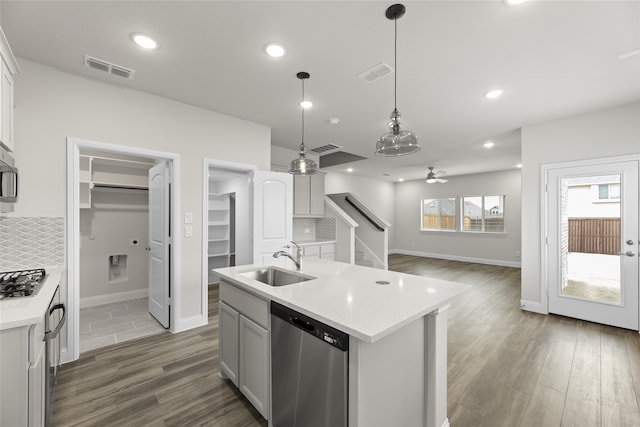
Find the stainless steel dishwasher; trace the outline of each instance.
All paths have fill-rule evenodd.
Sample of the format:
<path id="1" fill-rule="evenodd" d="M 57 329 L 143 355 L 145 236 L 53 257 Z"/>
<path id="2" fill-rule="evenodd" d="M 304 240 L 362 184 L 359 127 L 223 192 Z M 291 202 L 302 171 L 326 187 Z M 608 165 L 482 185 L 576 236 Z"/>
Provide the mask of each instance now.
<path id="1" fill-rule="evenodd" d="M 272 420 L 274 427 L 336 427 L 348 425 L 348 349 L 349 335 L 345 333 L 272 301 L 271 306 Z"/>

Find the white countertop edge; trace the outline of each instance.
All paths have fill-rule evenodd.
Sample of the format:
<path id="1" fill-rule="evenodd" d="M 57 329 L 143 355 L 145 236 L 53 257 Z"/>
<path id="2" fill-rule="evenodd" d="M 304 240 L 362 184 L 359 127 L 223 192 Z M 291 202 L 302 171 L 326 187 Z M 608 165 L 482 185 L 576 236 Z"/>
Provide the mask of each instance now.
<path id="1" fill-rule="evenodd" d="M 315 240 L 294 240 L 293 242 L 300 246 L 305 246 L 316 245 L 327 244 L 336 243 L 336 240 L 324 240 L 319 239 Z"/>
<path id="2" fill-rule="evenodd" d="M 45 267 L 46 274 L 43 285 L 35 296 L 10 298 L 5 298 L 0 301 L 0 330 L 3 330 L 27 326 L 40 322 L 49 306 L 64 270 L 64 267 Z"/>

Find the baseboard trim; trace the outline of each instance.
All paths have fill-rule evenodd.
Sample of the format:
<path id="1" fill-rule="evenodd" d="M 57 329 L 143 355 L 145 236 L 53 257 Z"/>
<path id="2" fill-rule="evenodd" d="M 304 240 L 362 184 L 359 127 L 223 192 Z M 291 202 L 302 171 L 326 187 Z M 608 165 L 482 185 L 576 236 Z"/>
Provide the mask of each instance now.
<path id="1" fill-rule="evenodd" d="M 520 301 L 520 308 L 523 310 L 537 313 L 542 314 L 549 314 L 547 308 L 541 303 L 522 299 Z"/>
<path id="2" fill-rule="evenodd" d="M 190 317 L 178 320 L 175 324 L 175 328 L 172 328 L 172 332 L 176 333 L 185 331 L 191 329 L 206 325 L 208 323 L 203 320 L 203 315 L 196 315 Z"/>
<path id="3" fill-rule="evenodd" d="M 141 298 L 146 298 L 148 295 L 148 289 L 146 288 L 116 293 L 112 294 L 102 295 L 90 297 L 80 298 L 80 308 L 90 307 L 107 304 L 124 301 Z"/>
<path id="4" fill-rule="evenodd" d="M 444 254 L 413 251 L 398 249 L 389 250 L 389 254 L 397 254 L 410 255 L 422 257 L 441 259 L 464 262 L 475 263 L 508 267 L 521 268 L 521 262 L 517 262 L 502 260 L 467 257 Z"/>

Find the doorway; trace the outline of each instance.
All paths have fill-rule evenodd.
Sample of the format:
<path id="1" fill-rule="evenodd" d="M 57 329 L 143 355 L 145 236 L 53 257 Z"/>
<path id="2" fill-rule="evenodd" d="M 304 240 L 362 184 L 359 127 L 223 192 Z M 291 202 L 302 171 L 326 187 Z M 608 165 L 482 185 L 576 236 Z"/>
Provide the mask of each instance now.
<path id="1" fill-rule="evenodd" d="M 69 312 L 66 334 L 62 340 L 67 342 L 67 349 L 63 353 L 63 362 L 76 360 L 80 354 L 81 284 L 88 279 L 81 277 L 81 248 L 84 238 L 90 239 L 91 233 L 84 236 L 81 231 L 81 223 L 85 228 L 87 223 L 81 219 L 85 214 L 80 210 L 91 205 L 91 198 L 95 193 L 99 205 L 113 213 L 113 206 L 123 197 L 141 209 L 142 199 L 149 201 L 148 196 L 141 189 L 150 187 L 150 167 L 154 164 L 163 164 L 173 177 L 172 195 L 166 199 L 167 213 L 164 228 L 168 237 L 171 229 L 178 229 L 179 185 L 179 155 L 175 154 L 69 138 L 67 142 L 67 190 L 68 194 L 67 213 L 67 262 L 68 280 L 66 297 Z M 170 293 L 179 294 L 179 238 L 171 245 L 167 245 L 166 280 L 160 287 L 166 302 L 166 319 L 176 319 L 178 304 L 168 305 Z M 101 256 L 99 275 L 105 267 L 109 287 L 124 284 L 129 274 L 133 274 L 133 255 L 121 250 Z M 149 279 L 135 290 L 125 289 L 123 294 L 131 293 L 130 308 L 138 314 L 122 313 L 122 307 L 104 307 L 103 317 L 111 317 L 114 311 L 130 317 L 149 311 L 149 301 L 142 301 L 136 294 L 153 295 L 159 294 L 151 285 L 153 280 Z M 155 215 L 147 205 L 145 209 L 146 224 L 138 227 L 140 236 L 130 236 L 132 245 L 141 251 L 137 264 L 148 274 L 144 277 L 155 277 L 147 261 L 148 241 L 141 235 L 153 234 L 150 226 Z M 97 153 L 105 155 L 96 163 L 109 165 L 103 173 L 104 180 L 86 168 L 87 153 Z M 138 175 L 139 182 L 133 182 L 127 174 L 117 173 L 124 162 L 148 163 Z M 97 295 L 90 303 L 111 302 Z M 176 322 L 165 323 L 173 331 L 177 328 Z M 142 323 L 151 324 L 156 321 L 148 317 Z M 126 176 L 124 183 L 118 180 Z M 144 226 L 148 227 L 144 232 L 140 231 Z M 113 163 L 109 158 L 119 159 Z M 100 192 L 94 190 L 102 188 Z"/>
<path id="2" fill-rule="evenodd" d="M 639 187 L 638 178 L 639 160 L 631 158 L 617 158 L 578 162 L 570 164 L 543 166 L 543 175 L 547 192 L 546 243 L 548 274 L 548 312 L 634 330 L 639 330 L 639 272 L 638 243 L 640 222 L 638 212 Z"/>

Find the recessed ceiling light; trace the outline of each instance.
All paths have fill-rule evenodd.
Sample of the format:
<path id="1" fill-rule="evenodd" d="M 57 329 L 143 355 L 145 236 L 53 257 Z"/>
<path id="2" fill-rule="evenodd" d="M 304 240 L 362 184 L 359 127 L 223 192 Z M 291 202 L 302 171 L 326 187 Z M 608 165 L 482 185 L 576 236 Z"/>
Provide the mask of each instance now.
<path id="1" fill-rule="evenodd" d="M 310 101 L 306 100 L 305 101 L 301 101 L 299 104 L 302 108 L 307 109 L 312 107 L 313 105 L 314 104 Z"/>
<path id="2" fill-rule="evenodd" d="M 491 148 L 495 146 L 495 143 L 492 141 L 488 141 L 483 144 L 483 146 L 486 148 Z"/>
<path id="3" fill-rule="evenodd" d="M 403 182 L 405 180 L 403 178 L 399 178 L 398 180 L 399 182 Z"/>
<path id="4" fill-rule="evenodd" d="M 331 124 L 335 125 L 339 123 L 341 119 L 333 117 L 335 118 L 330 118 L 329 117 L 328 122 Z"/>
<path id="5" fill-rule="evenodd" d="M 145 34 L 139 33 L 132 33 L 131 38 L 137 45 L 145 49 L 153 50 L 158 48 L 159 44 L 156 40 L 149 36 Z"/>
<path id="6" fill-rule="evenodd" d="M 521 168 L 524 166 L 520 163 L 518 163 L 517 165 L 516 163 L 516 168 Z"/>
<path id="7" fill-rule="evenodd" d="M 486 92 L 484 96 L 489 99 L 494 99 L 498 98 L 502 95 L 504 91 L 501 89 L 494 89 L 487 92 Z"/>
<path id="8" fill-rule="evenodd" d="M 275 43 L 271 42 L 273 43 L 268 43 L 264 46 L 264 50 L 266 53 L 268 55 L 275 58 L 279 58 L 285 55 L 286 55 L 287 51 L 285 46 L 279 43 Z"/>
<path id="9" fill-rule="evenodd" d="M 528 0 L 505 0 L 505 3 L 508 5 L 515 5 L 523 3 L 527 1 Z"/>

